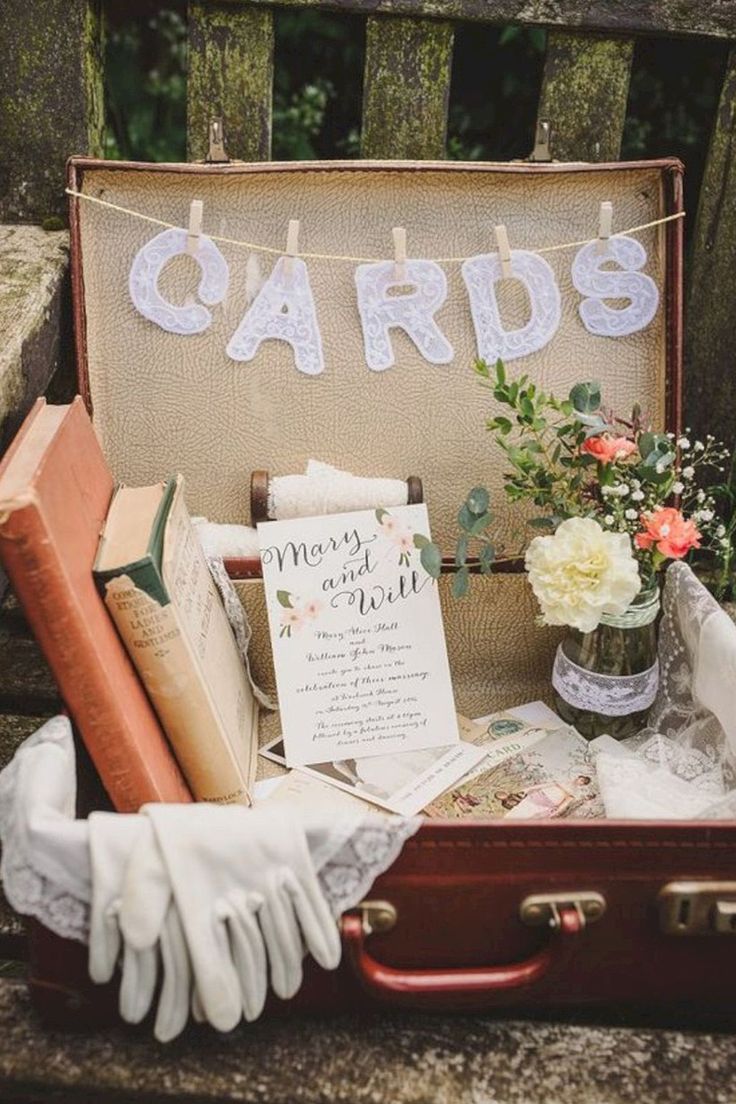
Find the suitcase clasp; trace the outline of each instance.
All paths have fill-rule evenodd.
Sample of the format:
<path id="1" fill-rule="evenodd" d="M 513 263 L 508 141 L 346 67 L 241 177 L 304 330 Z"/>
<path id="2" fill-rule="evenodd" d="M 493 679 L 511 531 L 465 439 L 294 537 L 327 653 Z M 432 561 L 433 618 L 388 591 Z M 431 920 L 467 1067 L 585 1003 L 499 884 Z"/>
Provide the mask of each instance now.
<path id="1" fill-rule="evenodd" d="M 597 891 L 583 891 L 568 893 L 534 894 L 527 896 L 522 902 L 520 908 L 520 920 L 530 926 L 547 926 L 557 931 L 561 926 L 561 909 L 572 909 L 576 912 L 582 929 L 589 923 L 597 921 L 604 915 L 606 908 L 605 898 Z"/>
<path id="2" fill-rule="evenodd" d="M 685 881 L 667 883 L 658 895 L 660 928 L 665 934 L 682 936 L 723 935 L 736 935 L 736 882 L 696 882 Z"/>
<path id="3" fill-rule="evenodd" d="M 394 928 L 397 922 L 398 914 L 394 905 L 384 900 L 364 900 L 357 906 L 360 911 L 363 931 L 366 936 L 375 933 L 385 933 Z"/>

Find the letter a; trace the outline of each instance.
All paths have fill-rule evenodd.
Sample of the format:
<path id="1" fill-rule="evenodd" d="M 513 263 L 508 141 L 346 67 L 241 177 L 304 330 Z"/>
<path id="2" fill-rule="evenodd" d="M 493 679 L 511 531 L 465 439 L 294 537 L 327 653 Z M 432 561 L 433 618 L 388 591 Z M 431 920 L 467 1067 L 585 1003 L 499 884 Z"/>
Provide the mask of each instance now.
<path id="1" fill-rule="evenodd" d="M 447 284 L 444 272 L 435 262 L 424 260 L 407 260 L 406 265 L 406 280 L 397 281 L 395 263 L 390 261 L 360 265 L 355 272 L 359 311 L 363 330 L 366 360 L 370 370 L 382 371 L 392 366 L 395 361 L 389 333 L 391 326 L 403 329 L 427 361 L 434 364 L 448 363 L 454 357 L 454 350 L 435 322 L 434 315 L 444 302 L 447 295 Z M 414 285 L 411 294 L 388 295 L 391 286 Z"/>
<path id="2" fill-rule="evenodd" d="M 286 342 L 293 348 L 297 370 L 309 375 L 315 375 L 324 371 L 324 360 L 320 333 L 306 266 L 299 257 L 288 258 L 292 265 L 291 275 L 286 270 L 287 258 L 281 257 L 276 263 L 272 272 L 244 316 L 229 342 L 226 351 L 230 358 L 237 361 L 251 361 L 264 340 L 280 340 Z"/>

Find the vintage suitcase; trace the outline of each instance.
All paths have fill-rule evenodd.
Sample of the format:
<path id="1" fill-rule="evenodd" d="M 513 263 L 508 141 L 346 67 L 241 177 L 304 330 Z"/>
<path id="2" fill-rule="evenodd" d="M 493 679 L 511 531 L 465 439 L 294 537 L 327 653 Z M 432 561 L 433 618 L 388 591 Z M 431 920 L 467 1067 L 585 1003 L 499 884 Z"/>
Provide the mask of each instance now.
<path id="1" fill-rule="evenodd" d="M 363 474 L 421 477 L 435 538 L 450 549 L 457 507 L 472 483 L 490 486 L 500 539 L 512 547 L 519 521 L 500 494 L 502 465 L 482 429 L 491 402 L 470 371 L 477 347 L 458 261 L 443 261 L 449 293 L 437 319 L 455 349 L 451 364 L 428 364 L 405 334 L 393 330 L 394 366 L 379 373 L 366 365 L 353 281 L 357 258 L 392 258 L 391 227 L 406 226 L 411 258 L 458 258 L 495 250 L 493 226 L 504 223 L 513 248 L 534 250 L 596 237 L 600 202 L 613 203 L 614 230 L 645 225 L 682 210 L 682 166 L 673 160 L 616 164 L 305 163 L 301 164 L 143 165 L 74 158 L 70 164 L 71 205 L 73 282 L 79 381 L 111 465 L 119 478 L 143 484 L 180 469 L 187 478 L 191 510 L 216 521 L 247 522 L 250 471 L 297 472 L 312 455 Z M 736 900 L 736 824 L 573 821 L 426 823 L 370 893 L 370 903 L 343 918 L 344 962 L 334 976 L 314 968 L 290 1009 L 342 1007 L 377 1001 L 430 1009 L 693 1002 L 718 1008 L 730 999 L 736 952 L 717 902 Z M 638 397 L 658 424 L 680 426 L 682 222 L 675 220 L 636 233 L 649 254 L 645 270 L 660 287 L 660 307 L 649 327 L 621 340 L 593 336 L 581 326 L 570 268 L 576 249 L 546 252 L 561 291 L 561 325 L 545 348 L 510 365 L 561 395 L 578 379 L 600 378 L 608 403 L 624 411 Z M 521 570 L 475 579 L 472 598 L 455 603 L 442 580 L 446 631 L 458 709 L 472 716 L 538 697 L 549 699 L 549 676 L 557 635 L 536 625 L 534 601 Z M 230 269 L 229 293 L 204 333 L 182 336 L 165 332 L 133 311 L 128 295 L 128 273 L 135 253 L 162 228 L 130 215 L 132 210 L 174 226 L 186 226 L 192 198 L 203 200 L 204 231 L 241 242 L 221 245 Z M 298 372 L 287 344 L 270 340 L 248 364 L 228 359 L 225 349 L 245 310 L 249 242 L 282 249 L 290 219 L 300 219 L 303 254 L 340 254 L 342 259 L 306 258 L 325 352 L 325 371 L 315 377 Z M 107 996 L 87 982 L 84 949 L 32 928 L 31 988 L 48 1016 L 98 1022 Z M 274 682 L 257 562 L 232 560 L 228 566 L 254 627 L 253 667 L 267 690 Z M 200 277 L 191 261 L 180 261 L 163 272 L 160 286 L 172 302 L 184 303 Z M 527 304 L 512 282 L 499 293 L 506 326 L 524 324 Z M 264 739 L 273 733 L 278 718 L 264 714 Z M 260 265 L 268 272 L 274 256 L 260 254 Z"/>

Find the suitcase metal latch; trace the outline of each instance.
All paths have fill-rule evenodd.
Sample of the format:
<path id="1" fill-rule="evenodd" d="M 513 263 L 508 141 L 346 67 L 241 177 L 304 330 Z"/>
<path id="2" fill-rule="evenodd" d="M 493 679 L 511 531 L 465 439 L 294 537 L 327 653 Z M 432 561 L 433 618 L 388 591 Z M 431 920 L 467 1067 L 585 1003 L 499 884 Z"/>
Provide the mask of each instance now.
<path id="1" fill-rule="evenodd" d="M 606 908 L 605 898 L 595 890 L 569 893 L 534 894 L 526 897 L 522 902 L 520 908 L 520 920 L 530 926 L 546 926 L 556 930 L 561 926 L 560 910 L 564 908 L 572 908 L 577 912 L 582 927 L 598 920 L 604 915 Z"/>
<path id="2" fill-rule="evenodd" d="M 664 886 L 658 895 L 660 928 L 665 934 L 685 936 L 720 935 L 736 935 L 736 882 L 683 882 L 671 882 Z"/>
<path id="3" fill-rule="evenodd" d="M 363 929 L 365 936 L 375 933 L 383 933 L 392 930 L 397 922 L 398 915 L 395 906 L 386 900 L 364 900 L 357 906 L 360 911 Z"/>

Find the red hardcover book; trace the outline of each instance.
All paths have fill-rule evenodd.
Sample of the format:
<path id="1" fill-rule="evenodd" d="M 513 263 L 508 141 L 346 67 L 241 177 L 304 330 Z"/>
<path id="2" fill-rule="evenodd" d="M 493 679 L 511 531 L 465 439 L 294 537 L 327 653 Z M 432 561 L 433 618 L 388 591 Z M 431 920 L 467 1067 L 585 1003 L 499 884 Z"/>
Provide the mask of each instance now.
<path id="1" fill-rule="evenodd" d="M 96 588 L 91 570 L 100 534 L 114 489 L 114 482 L 81 398 L 66 406 L 49 406 L 40 398 L 0 464 L 0 559 L 55 677 L 73 721 L 86 746 L 110 798 L 118 812 L 136 811 L 143 803 L 152 801 L 185 802 L 192 799 L 159 723 Z"/>

